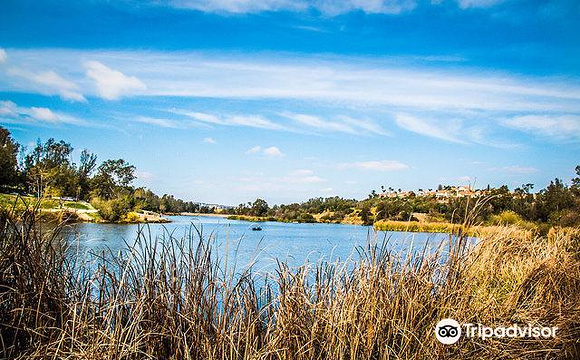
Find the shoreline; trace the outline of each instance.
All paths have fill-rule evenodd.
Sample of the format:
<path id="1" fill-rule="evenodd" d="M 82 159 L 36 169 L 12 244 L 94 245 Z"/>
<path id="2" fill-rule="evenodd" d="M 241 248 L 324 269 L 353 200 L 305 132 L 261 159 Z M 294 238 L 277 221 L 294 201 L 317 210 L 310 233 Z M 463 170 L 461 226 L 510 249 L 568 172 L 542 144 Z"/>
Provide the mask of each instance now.
<path id="1" fill-rule="evenodd" d="M 176 214 L 180 216 L 200 217 L 215 217 L 228 218 L 232 215 L 226 214 L 204 213 L 196 213 L 183 212 Z M 172 215 L 167 215 L 170 216 Z"/>

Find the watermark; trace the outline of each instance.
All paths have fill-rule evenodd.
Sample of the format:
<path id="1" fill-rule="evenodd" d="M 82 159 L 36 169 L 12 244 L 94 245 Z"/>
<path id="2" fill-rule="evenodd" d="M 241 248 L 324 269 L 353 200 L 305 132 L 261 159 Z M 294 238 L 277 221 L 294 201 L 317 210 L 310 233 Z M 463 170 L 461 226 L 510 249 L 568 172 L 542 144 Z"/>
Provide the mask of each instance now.
<path id="1" fill-rule="evenodd" d="M 479 324 L 475 324 L 469 323 L 460 325 L 458 322 L 452 319 L 443 319 L 436 324 L 435 331 L 435 336 L 441 343 L 449 345 L 457 342 L 463 333 L 468 338 L 478 338 L 485 340 L 492 338 L 552 338 L 556 336 L 557 327 L 545 327 L 528 325 L 524 326 L 516 324 L 506 327 L 490 327 Z"/>
<path id="2" fill-rule="evenodd" d="M 439 321 L 435 329 L 435 334 L 437 338 L 441 343 L 449 345 L 449 344 L 453 344 L 458 341 L 461 335 L 461 328 L 460 324 L 456 321 L 452 319 L 444 319 Z"/>

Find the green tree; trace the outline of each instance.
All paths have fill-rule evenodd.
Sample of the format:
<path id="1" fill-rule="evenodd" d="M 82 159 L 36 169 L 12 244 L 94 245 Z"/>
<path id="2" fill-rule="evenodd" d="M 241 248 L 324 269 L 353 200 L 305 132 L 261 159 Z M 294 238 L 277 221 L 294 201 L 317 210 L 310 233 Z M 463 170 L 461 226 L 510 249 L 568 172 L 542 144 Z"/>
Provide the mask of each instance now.
<path id="1" fill-rule="evenodd" d="M 262 199 L 256 199 L 252 205 L 251 208 L 252 215 L 257 216 L 265 216 L 269 210 L 269 207 L 266 201 Z"/>
<path id="2" fill-rule="evenodd" d="M 53 195 L 75 195 L 77 187 L 77 180 L 76 171 L 70 159 L 73 149 L 73 147 L 68 143 L 50 138 L 44 145 L 39 139 L 33 151 L 25 156 L 24 167 L 24 172 L 28 191 L 33 190 L 39 197 L 47 193 Z"/>
<path id="3" fill-rule="evenodd" d="M 19 150 L 19 144 L 13 140 L 10 133 L 7 129 L 0 127 L 0 187 L 17 185 L 19 173 L 17 157 Z"/>
<path id="4" fill-rule="evenodd" d="M 92 182 L 95 193 L 98 197 L 108 200 L 120 195 L 121 191 L 128 188 L 132 181 L 136 178 L 135 173 L 135 166 L 128 164 L 124 159 L 118 159 L 116 160 L 106 160 L 98 168 L 97 173 Z"/>
<path id="5" fill-rule="evenodd" d="M 571 188 L 574 192 L 576 196 L 580 196 L 580 165 L 578 165 L 577 167 L 576 165 L 575 171 L 577 176 L 576 177 L 572 179 L 572 183 Z"/>
<path id="6" fill-rule="evenodd" d="M 97 156 L 86 149 L 81 152 L 79 164 L 77 171 L 78 175 L 78 185 L 77 198 L 85 200 L 87 199 L 90 191 L 90 179 L 91 175 L 96 168 Z"/>

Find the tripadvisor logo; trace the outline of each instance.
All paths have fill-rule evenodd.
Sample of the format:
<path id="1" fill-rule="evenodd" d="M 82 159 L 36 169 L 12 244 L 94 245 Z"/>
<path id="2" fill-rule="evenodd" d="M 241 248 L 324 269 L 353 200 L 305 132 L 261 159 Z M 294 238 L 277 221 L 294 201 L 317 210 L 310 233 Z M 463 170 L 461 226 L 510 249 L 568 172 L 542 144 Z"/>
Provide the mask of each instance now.
<path id="1" fill-rule="evenodd" d="M 542 327 L 529 325 L 525 326 L 521 326 L 514 324 L 508 327 L 498 327 L 494 328 L 484 326 L 480 324 L 472 324 L 470 323 L 461 325 L 453 319 L 443 319 L 436 324 L 435 331 L 435 335 L 439 342 L 449 345 L 457 342 L 461 336 L 463 327 L 465 337 L 472 338 L 478 337 L 484 340 L 491 338 L 540 338 L 538 337 L 548 338 L 556 336 L 557 327 Z"/>
<path id="2" fill-rule="evenodd" d="M 449 344 L 453 344 L 458 341 L 461 335 L 461 329 L 460 324 L 456 321 L 452 319 L 444 319 L 439 321 L 435 329 L 435 333 L 436 337 L 441 343 L 449 345 Z"/>

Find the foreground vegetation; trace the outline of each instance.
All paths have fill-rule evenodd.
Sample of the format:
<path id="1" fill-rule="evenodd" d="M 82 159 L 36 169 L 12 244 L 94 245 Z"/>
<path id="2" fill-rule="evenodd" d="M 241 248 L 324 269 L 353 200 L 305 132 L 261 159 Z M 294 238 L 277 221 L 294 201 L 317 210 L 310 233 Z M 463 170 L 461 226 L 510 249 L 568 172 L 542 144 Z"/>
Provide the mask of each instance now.
<path id="1" fill-rule="evenodd" d="M 577 359 L 580 352 L 580 230 L 553 228 L 546 236 L 539 237 L 520 228 L 502 227 L 483 235 L 476 248 L 470 252 L 463 237 L 453 238 L 434 254 L 419 252 L 402 259 L 387 246 L 369 246 L 359 251 L 360 257 L 351 263 L 317 263 L 294 269 L 282 263 L 267 279 L 249 269 L 237 271 L 220 256 L 213 243 L 194 230 L 184 238 L 176 239 L 170 234 L 153 241 L 141 233 L 135 247 L 122 254 L 97 253 L 85 262 L 60 239 L 58 226 L 54 231 L 44 232 L 37 222 L 33 210 L 17 215 L 0 212 L 0 357 L 30 359 L 293 359 L 466 359 L 470 358 L 519 359 Z M 464 323 L 478 323 L 488 326 L 532 325 L 555 326 L 559 329 L 555 338 L 495 339 L 462 338 L 456 345 L 441 345 L 434 337 L 434 326 L 440 319 L 450 317 Z"/>

